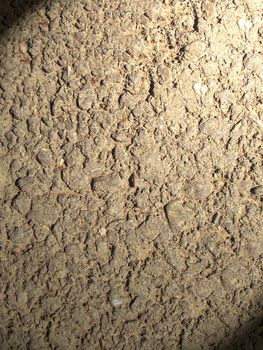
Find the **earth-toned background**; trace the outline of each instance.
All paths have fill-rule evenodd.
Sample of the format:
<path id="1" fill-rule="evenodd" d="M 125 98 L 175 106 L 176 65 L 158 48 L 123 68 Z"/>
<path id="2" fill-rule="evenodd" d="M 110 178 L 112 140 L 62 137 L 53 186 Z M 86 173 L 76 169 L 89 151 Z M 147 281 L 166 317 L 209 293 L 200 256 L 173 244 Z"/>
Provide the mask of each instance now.
<path id="1" fill-rule="evenodd" d="M 263 189 L 263 142 L 263 4 L 261 0 L 122 0 L 76 0 L 30 1 L 2 0 L 0 7 L 0 106 L 1 110 L 0 131 L 0 349 L 61 350 L 81 349 L 86 350 L 205 350 L 220 349 L 263 350 L 263 217 L 262 213 Z"/>

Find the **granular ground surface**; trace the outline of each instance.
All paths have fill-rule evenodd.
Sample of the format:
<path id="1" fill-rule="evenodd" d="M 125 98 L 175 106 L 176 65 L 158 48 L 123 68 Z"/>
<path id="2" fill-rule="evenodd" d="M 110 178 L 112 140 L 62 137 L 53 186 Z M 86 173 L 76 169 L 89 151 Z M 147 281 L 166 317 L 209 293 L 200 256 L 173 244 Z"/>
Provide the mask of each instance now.
<path id="1" fill-rule="evenodd" d="M 263 288 L 263 228 L 262 203 L 263 193 L 262 148 L 263 114 L 263 4 L 261 0 L 154 0 L 60 0 L 31 2 L 3 1 L 1 19 L 0 55 L 0 229 L 1 235 L 0 258 L 0 349 L 31 350 L 209 350 L 216 349 L 263 350 Z"/>

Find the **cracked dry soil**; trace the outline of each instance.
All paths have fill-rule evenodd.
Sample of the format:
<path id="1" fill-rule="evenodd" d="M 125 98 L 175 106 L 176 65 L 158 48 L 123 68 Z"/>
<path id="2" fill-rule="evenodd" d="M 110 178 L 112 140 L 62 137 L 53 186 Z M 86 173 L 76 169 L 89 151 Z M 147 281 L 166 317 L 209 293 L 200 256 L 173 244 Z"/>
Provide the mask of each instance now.
<path id="1" fill-rule="evenodd" d="M 6 3 L 8 14 L 2 21 L 0 72 L 1 112 L 0 139 L 0 224 L 1 230 L 0 349 L 61 350 L 81 349 L 86 350 L 156 350 L 263 349 L 262 322 L 263 293 L 262 284 L 263 223 L 262 210 L 263 184 L 262 160 L 263 94 L 263 21 L 261 0 L 181 1 L 155 0 L 66 0 L 40 1 L 9 26 L 16 9 L 14 0 Z M 247 327 L 251 330 L 244 336 Z"/>

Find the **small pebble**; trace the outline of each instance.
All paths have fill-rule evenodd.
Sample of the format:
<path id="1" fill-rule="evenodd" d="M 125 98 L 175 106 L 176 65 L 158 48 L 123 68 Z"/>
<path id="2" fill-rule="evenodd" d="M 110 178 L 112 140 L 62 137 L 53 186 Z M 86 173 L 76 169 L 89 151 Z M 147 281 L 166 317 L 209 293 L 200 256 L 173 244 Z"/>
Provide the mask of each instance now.
<path id="1" fill-rule="evenodd" d="M 21 192 L 15 197 L 15 198 L 12 203 L 12 206 L 17 210 L 23 215 L 26 215 L 30 209 L 31 205 L 31 201 L 30 197 L 28 197 L 25 193 Z"/>
<path id="2" fill-rule="evenodd" d="M 259 186 L 257 186 L 251 189 L 251 193 L 258 196 L 263 195 L 263 186 L 261 185 Z"/>
<path id="3" fill-rule="evenodd" d="M 112 299 L 111 300 L 111 305 L 115 308 L 120 307 L 122 304 L 123 303 L 121 299 L 119 298 L 114 298 Z"/>
<path id="4" fill-rule="evenodd" d="M 181 230 L 181 229 L 185 229 L 189 223 L 192 223 L 194 215 L 192 211 L 188 208 L 183 206 L 175 200 L 171 200 L 165 207 L 165 212 L 170 225 L 175 228 Z"/>
<path id="5" fill-rule="evenodd" d="M 246 18 L 240 18 L 238 21 L 238 25 L 241 30 L 246 31 L 250 30 L 251 29 L 253 25 L 251 21 L 249 20 L 244 19 Z"/>
<path id="6" fill-rule="evenodd" d="M 22 178 L 19 178 L 17 181 L 17 186 L 21 191 L 26 192 L 30 194 L 33 192 L 34 192 L 34 188 L 36 184 L 36 181 L 34 177 L 32 176 L 26 176 Z"/>
<path id="7" fill-rule="evenodd" d="M 193 87 L 196 94 L 200 96 L 204 96 L 207 92 L 208 91 L 208 87 L 207 86 L 202 84 L 198 82 L 197 81 L 194 85 L 194 87 Z"/>
<path id="8" fill-rule="evenodd" d="M 80 109 L 84 110 L 88 110 L 92 107 L 94 99 L 94 95 L 93 92 L 88 89 L 85 89 L 79 92 L 77 99 L 77 104 Z"/>
<path id="9" fill-rule="evenodd" d="M 213 215 L 212 219 L 212 223 L 216 225 L 217 225 L 220 219 L 220 214 L 217 212 Z"/>
<path id="10" fill-rule="evenodd" d="M 92 179 L 91 183 L 91 187 L 93 191 L 99 193 L 114 192 L 119 190 L 121 183 L 120 178 L 116 175 L 112 175 L 114 176 L 102 176 L 95 178 Z"/>
<path id="11" fill-rule="evenodd" d="M 72 69 L 70 65 L 68 65 L 63 69 L 62 78 L 63 80 L 67 82 L 68 81 L 69 81 L 72 71 Z"/>
<path id="12" fill-rule="evenodd" d="M 185 49 L 185 58 L 191 60 L 191 61 L 200 59 L 201 57 L 205 55 L 207 47 L 206 43 L 202 41 L 198 40 L 187 45 Z"/>
<path id="13" fill-rule="evenodd" d="M 79 257 L 81 254 L 81 250 L 79 244 L 75 243 L 73 243 L 68 245 L 67 245 L 65 249 L 65 252 L 68 256 L 73 257 Z"/>
<path id="14" fill-rule="evenodd" d="M 29 243 L 31 238 L 32 238 L 32 232 L 30 229 L 21 227 L 15 227 L 9 234 L 9 238 L 12 243 L 16 245 L 25 245 Z"/>
<path id="15" fill-rule="evenodd" d="M 127 142 L 128 140 L 128 138 L 123 135 L 119 133 L 113 133 L 112 135 L 111 133 L 111 137 L 114 141 L 121 142 Z"/>
<path id="16" fill-rule="evenodd" d="M 44 148 L 42 148 L 38 153 L 36 159 L 37 157 L 38 162 L 43 166 L 49 166 L 52 162 L 52 155 L 50 151 Z"/>
<path id="17" fill-rule="evenodd" d="M 105 236 L 107 232 L 105 228 L 101 228 L 100 230 L 99 228 L 99 233 L 101 236 Z"/>

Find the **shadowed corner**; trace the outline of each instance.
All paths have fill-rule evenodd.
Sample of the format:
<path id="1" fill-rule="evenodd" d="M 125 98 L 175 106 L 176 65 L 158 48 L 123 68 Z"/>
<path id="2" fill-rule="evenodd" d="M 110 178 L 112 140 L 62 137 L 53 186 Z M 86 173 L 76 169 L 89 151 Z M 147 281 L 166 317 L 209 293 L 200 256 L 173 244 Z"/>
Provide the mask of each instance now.
<path id="1" fill-rule="evenodd" d="M 227 338 L 224 343 L 217 347 L 218 350 L 263 350 L 263 311 L 260 315 L 255 316 L 252 320 L 248 321 L 244 324 L 237 330 L 235 330 L 234 334 L 231 339 Z"/>
<path id="2" fill-rule="evenodd" d="M 26 17 L 28 13 L 38 8 L 39 4 L 43 2 L 42 0 L 0 0 L 0 36 L 3 36 L 6 32 L 7 31 L 15 26 L 19 23 L 19 21 Z"/>

